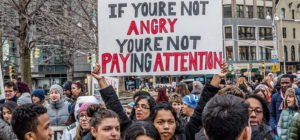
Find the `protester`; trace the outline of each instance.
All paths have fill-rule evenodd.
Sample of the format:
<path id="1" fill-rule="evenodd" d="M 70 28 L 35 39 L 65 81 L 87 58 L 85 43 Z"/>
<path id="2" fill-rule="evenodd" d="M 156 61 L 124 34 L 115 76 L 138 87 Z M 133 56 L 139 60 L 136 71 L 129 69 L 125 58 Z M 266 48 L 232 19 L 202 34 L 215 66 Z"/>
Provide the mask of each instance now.
<path id="1" fill-rule="evenodd" d="M 264 89 L 259 88 L 259 89 L 254 90 L 254 94 L 255 94 L 261 97 L 266 101 L 269 106 L 270 102 L 270 100 L 269 102 L 267 95 L 265 94 L 266 92 L 266 90 Z"/>
<path id="2" fill-rule="evenodd" d="M 64 95 L 66 96 L 66 101 L 67 101 L 71 102 L 72 98 L 72 91 L 71 93 L 72 87 L 71 89 L 72 82 L 68 81 L 66 82 L 65 82 L 63 87 L 64 91 Z"/>
<path id="3" fill-rule="evenodd" d="M 22 93 L 21 95 L 17 100 L 17 104 L 20 106 L 24 104 L 31 103 L 32 103 L 31 96 L 30 94 L 26 92 L 27 93 Z"/>
<path id="4" fill-rule="evenodd" d="M 171 94 L 169 99 L 169 103 L 171 104 L 173 108 L 176 112 L 178 118 L 182 117 L 181 116 L 180 113 L 181 115 L 182 103 L 182 98 L 179 94 L 175 93 L 173 94 Z"/>
<path id="5" fill-rule="evenodd" d="M 63 96 L 63 90 L 61 86 L 57 85 L 52 85 L 50 88 L 50 102 L 46 107 L 48 111 L 49 112 L 47 112 L 49 116 L 51 121 L 50 124 L 52 126 L 64 126 L 64 125 L 67 120 L 69 115 L 68 108 L 69 104 L 68 103 L 64 101 Z"/>
<path id="6" fill-rule="evenodd" d="M 252 128 L 256 128 L 261 135 L 265 136 L 266 140 L 274 140 L 274 135 L 273 137 L 272 131 L 269 125 L 270 118 L 270 114 L 267 102 L 262 98 L 258 95 L 252 94 L 253 95 L 248 95 L 246 100 L 249 104 L 249 121 Z"/>
<path id="7" fill-rule="evenodd" d="M 1 109 L 1 117 L 9 124 L 11 124 L 11 120 L 13 111 L 14 111 L 17 106 L 18 105 L 14 102 L 12 101 L 8 101 L 4 103 Z"/>
<path id="8" fill-rule="evenodd" d="M 17 106 L 17 104 L 15 102 L 11 101 L 6 101 L 3 105 L 1 109 L 0 127 L 0 133 L 2 133 L 6 139 L 15 139 L 17 138 L 15 134 L 14 134 L 12 130 L 11 125 L 12 114 L 13 112 Z"/>
<path id="9" fill-rule="evenodd" d="M 129 105 L 128 103 L 125 109 L 126 114 L 128 118 L 130 117 L 132 110 L 134 106 L 134 102 L 130 102 Z"/>
<path id="10" fill-rule="evenodd" d="M 120 120 L 117 114 L 111 110 L 107 109 L 100 108 L 96 110 L 90 109 L 88 109 L 87 114 L 87 115 L 91 117 L 90 126 L 91 126 L 91 130 L 92 138 L 91 135 L 87 135 L 82 139 L 85 140 L 108 140 L 112 139 L 115 140 L 119 140 L 121 136 L 120 133 L 120 128 L 121 128 L 120 124 Z"/>
<path id="11" fill-rule="evenodd" d="M 32 103 L 36 103 L 40 104 L 44 106 L 45 106 L 49 103 L 45 100 L 45 94 L 44 90 L 40 89 L 37 89 L 33 91 L 32 96 Z"/>
<path id="12" fill-rule="evenodd" d="M 135 114 L 135 118 L 132 117 L 134 116 L 130 116 L 131 119 L 134 120 L 139 120 L 137 121 L 145 120 L 149 120 L 149 119 L 153 113 L 154 110 L 153 110 L 156 104 L 155 99 L 154 101 L 153 97 L 149 96 L 141 95 L 143 96 L 139 96 L 139 97 L 135 103 L 135 105 L 132 111 L 136 113 L 133 114 Z M 113 105 L 111 109 L 115 111 L 116 112 L 114 108 L 113 107 L 118 107 Z"/>
<path id="13" fill-rule="evenodd" d="M 41 105 L 37 104 L 24 104 L 24 105 L 17 107 L 13 113 L 12 118 L 12 127 L 14 132 L 19 140 L 50 140 L 52 136 L 54 133 L 50 127 L 50 120 L 47 113 L 47 109 Z"/>
<path id="14" fill-rule="evenodd" d="M 298 80 L 296 75 L 291 75 L 293 79 L 292 88 L 298 88 Z"/>
<path id="15" fill-rule="evenodd" d="M 204 87 L 202 83 L 198 81 L 193 81 L 193 89 L 191 93 L 196 95 L 199 96 L 200 96 L 202 92 Z"/>
<path id="16" fill-rule="evenodd" d="M 288 88 L 285 95 L 284 104 L 285 104 L 280 116 L 280 118 L 277 127 L 278 136 L 280 140 L 288 140 L 289 136 L 289 131 L 290 125 L 295 115 L 299 114 L 297 113 L 299 108 L 296 95 L 295 94 L 295 90 L 291 88 Z"/>
<path id="17" fill-rule="evenodd" d="M 160 137 L 159 133 L 152 123 L 151 123 L 147 121 L 140 121 L 133 124 L 128 128 L 127 129 L 125 133 L 124 140 L 161 140 Z"/>
<path id="18" fill-rule="evenodd" d="M 151 96 L 149 92 L 143 91 L 138 91 L 134 93 L 133 97 L 133 101 L 136 102 L 136 101 L 138 98 L 138 97 L 143 95 L 147 96 Z"/>
<path id="19" fill-rule="evenodd" d="M 239 78 L 238 79 L 236 85 L 236 87 L 241 88 L 239 89 L 243 90 L 244 93 L 249 94 L 253 91 L 252 90 L 250 86 L 249 88 L 247 81 L 245 77 L 241 77 Z"/>
<path id="20" fill-rule="evenodd" d="M 180 82 L 182 83 L 179 83 L 176 87 L 176 88 L 175 92 L 181 95 L 181 97 L 185 97 L 183 96 L 190 94 L 190 90 L 189 92 L 188 87 L 186 83 Z"/>
<path id="21" fill-rule="evenodd" d="M 183 104 L 182 113 L 187 116 L 185 119 L 186 123 L 187 122 L 191 119 L 190 118 L 194 113 L 194 111 L 196 107 L 199 100 L 198 96 L 197 96 L 193 94 L 189 94 L 189 95 L 184 96 L 182 100 Z"/>
<path id="22" fill-rule="evenodd" d="M 158 95 L 156 99 L 156 103 L 159 104 L 161 102 L 168 102 L 168 98 L 166 90 L 166 88 L 159 88 L 158 93 Z"/>
<path id="23" fill-rule="evenodd" d="M 270 124 L 273 132 L 274 131 L 277 135 L 277 126 L 280 116 L 281 112 L 284 107 L 284 103 L 285 93 L 287 89 L 292 87 L 292 83 L 293 81 L 292 77 L 288 74 L 286 74 L 282 76 L 279 83 L 280 83 L 280 88 L 279 92 L 275 93 L 272 97 L 270 107 L 270 111 L 271 115 Z M 296 93 L 297 98 L 299 98 L 300 93 L 297 93 L 297 90 Z M 299 100 L 298 103 L 299 105 Z"/>
<path id="24" fill-rule="evenodd" d="M 73 82 L 71 86 L 72 98 L 74 102 L 73 103 L 76 101 L 79 96 L 85 96 L 84 89 L 84 87 L 82 83 L 78 82 Z"/>
<path id="25" fill-rule="evenodd" d="M 1 108 L 3 104 L 7 101 L 12 101 L 17 102 L 17 98 L 16 96 L 18 89 L 17 85 L 13 82 L 12 81 L 8 81 L 4 83 L 4 86 L 5 98 L 0 100 L 0 108 Z"/>
<path id="26" fill-rule="evenodd" d="M 28 94 L 30 97 L 30 93 L 31 93 L 27 83 L 19 81 L 16 83 L 18 87 L 18 91 L 16 95 L 19 99 L 20 97 L 21 96 L 24 94 Z"/>
<path id="27" fill-rule="evenodd" d="M 63 140 L 74 140 L 72 139 L 79 140 L 81 139 L 90 132 L 90 122 L 91 118 L 88 116 L 87 115 L 87 110 L 90 105 L 95 104 L 93 103 L 82 103 L 78 105 L 80 106 L 78 113 L 79 123 L 80 124 L 75 127 L 69 128 L 69 130 L 65 129 L 63 134 L 62 137 Z"/>
<path id="28" fill-rule="evenodd" d="M 202 121 L 204 128 L 204 132 L 209 140 L 251 140 L 251 128 L 249 124 L 249 114 L 248 110 L 249 106 L 244 100 L 238 97 L 231 95 L 221 95 L 213 98 L 208 102 L 203 111 Z"/>

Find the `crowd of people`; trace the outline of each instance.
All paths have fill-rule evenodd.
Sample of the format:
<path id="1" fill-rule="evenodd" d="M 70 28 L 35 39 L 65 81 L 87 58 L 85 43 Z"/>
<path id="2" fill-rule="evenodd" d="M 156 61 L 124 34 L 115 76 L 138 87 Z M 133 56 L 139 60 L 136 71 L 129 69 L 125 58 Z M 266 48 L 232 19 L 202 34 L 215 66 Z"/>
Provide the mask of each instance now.
<path id="1" fill-rule="evenodd" d="M 19 81 L 15 83 L 11 81 L 6 81 L 4 85 L 5 99 L 0 100 L 1 117 L 0 118 L 0 140 L 50 140 L 53 134 L 52 126 L 66 126 L 61 139 L 64 140 L 96 140 L 278 140 L 300 140 L 300 127 L 299 100 L 300 94 L 297 78 L 293 75 L 287 74 L 277 77 L 271 73 L 267 74 L 265 78 L 256 83 L 247 81 L 244 77 L 240 77 L 235 84 L 229 83 L 225 80 L 227 73 L 228 65 L 223 61 L 221 73 L 215 74 L 210 82 L 205 85 L 197 81 L 190 84 L 180 83 L 177 85 L 176 90 L 169 93 L 165 88 L 158 89 L 158 94 L 155 100 L 148 91 L 138 91 L 132 96 L 132 101 L 124 109 L 113 87 L 107 84 L 105 79 L 100 72 L 100 65 L 96 65 L 92 73 L 93 77 L 97 80 L 100 88 L 101 99 L 104 103 L 101 102 L 97 96 L 85 96 L 84 85 L 79 82 L 67 82 L 62 86 L 56 84 L 51 86 L 48 94 L 50 100 L 46 100 L 47 93 L 40 89 L 36 89 L 31 92 L 30 89 L 26 83 Z"/>

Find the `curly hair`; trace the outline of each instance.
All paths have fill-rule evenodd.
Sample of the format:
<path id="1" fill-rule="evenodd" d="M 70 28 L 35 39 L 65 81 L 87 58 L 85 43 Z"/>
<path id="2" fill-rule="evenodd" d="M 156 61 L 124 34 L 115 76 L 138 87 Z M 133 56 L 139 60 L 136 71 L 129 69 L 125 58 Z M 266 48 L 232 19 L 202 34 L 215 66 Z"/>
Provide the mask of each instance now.
<path id="1" fill-rule="evenodd" d="M 219 91 L 217 94 L 218 95 L 228 94 L 233 95 L 239 97 L 243 99 L 245 99 L 246 95 L 242 90 L 234 86 L 228 86 L 220 90 Z"/>

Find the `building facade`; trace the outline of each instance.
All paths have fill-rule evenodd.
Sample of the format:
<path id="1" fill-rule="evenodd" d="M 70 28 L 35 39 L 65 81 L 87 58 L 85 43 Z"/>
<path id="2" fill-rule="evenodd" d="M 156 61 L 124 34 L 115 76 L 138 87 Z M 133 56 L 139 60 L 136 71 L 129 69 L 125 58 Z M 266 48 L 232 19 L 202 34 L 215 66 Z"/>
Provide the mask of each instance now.
<path id="1" fill-rule="evenodd" d="M 289 73 L 296 73 L 298 69 L 299 71 L 300 69 L 300 16 L 300 1 L 298 0 L 279 0 L 277 4 L 276 10 L 276 14 L 274 14 L 278 17 L 276 21 L 277 28 L 278 42 L 278 55 L 280 62 L 280 68 L 283 73 L 284 71 L 284 66 L 285 66 L 286 72 Z M 284 64 L 285 61 L 285 65 Z"/>
<path id="2" fill-rule="evenodd" d="M 274 46 L 272 32 L 272 20 L 267 19 L 268 14 L 272 16 L 275 11 L 275 0 L 223 0 L 223 14 L 224 52 L 224 56 L 227 62 L 233 66 L 233 72 L 231 76 L 248 76 L 249 71 L 251 71 L 251 76 L 253 78 L 262 76 L 264 72 L 272 72 L 271 51 L 274 50 Z M 265 62 L 265 68 L 262 63 L 263 59 Z"/>

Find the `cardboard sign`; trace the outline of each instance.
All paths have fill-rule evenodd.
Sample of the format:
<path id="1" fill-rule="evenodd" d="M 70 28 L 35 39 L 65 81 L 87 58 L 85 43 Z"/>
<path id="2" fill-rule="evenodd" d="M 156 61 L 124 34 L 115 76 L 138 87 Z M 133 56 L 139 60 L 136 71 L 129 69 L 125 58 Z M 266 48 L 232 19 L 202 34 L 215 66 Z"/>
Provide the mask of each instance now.
<path id="1" fill-rule="evenodd" d="M 3 80 L 2 71 L 1 64 L 0 66 L 0 99 L 1 99 L 5 98 L 4 87 Z"/>
<path id="2" fill-rule="evenodd" d="M 102 75 L 107 76 L 145 75 L 167 75 L 200 74 L 212 74 L 220 72 L 222 57 L 222 1 L 218 0 L 166 0 L 162 1 L 156 0 L 98 0 L 98 19 L 99 23 L 98 27 L 99 37 L 99 56 Z"/>
<path id="3" fill-rule="evenodd" d="M 107 84 L 112 85 L 112 86 L 117 94 L 118 96 L 119 94 L 119 79 L 117 78 L 107 77 L 106 75 L 105 79 L 107 83 Z"/>

